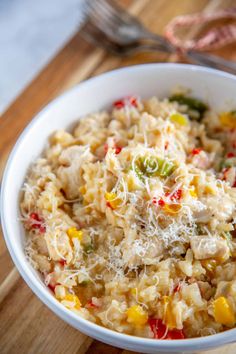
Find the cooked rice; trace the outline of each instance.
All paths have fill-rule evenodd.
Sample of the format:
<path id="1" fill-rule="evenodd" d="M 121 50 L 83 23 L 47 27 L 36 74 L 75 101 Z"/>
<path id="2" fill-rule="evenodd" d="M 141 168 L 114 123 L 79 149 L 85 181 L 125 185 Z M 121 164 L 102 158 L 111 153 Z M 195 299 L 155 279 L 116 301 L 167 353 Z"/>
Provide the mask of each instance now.
<path id="1" fill-rule="evenodd" d="M 166 328 L 165 338 L 173 338 L 173 330 L 187 338 L 212 334 L 231 328 L 235 324 L 218 318 L 215 300 L 223 296 L 233 318 L 236 314 L 236 244 L 235 239 L 236 167 L 236 131 L 211 109 L 204 113 L 203 120 L 194 119 L 185 105 L 154 97 L 148 100 L 129 98 L 119 102 L 108 112 L 94 113 L 80 119 L 73 132 L 59 131 L 53 134 L 43 155 L 30 167 L 23 189 L 23 197 L 20 205 L 24 224 L 27 231 L 26 254 L 33 266 L 40 271 L 46 283 L 54 292 L 58 300 L 65 306 L 84 318 L 117 331 L 149 338 L 158 337 L 158 319 Z M 156 329 L 151 325 L 154 318 Z"/>

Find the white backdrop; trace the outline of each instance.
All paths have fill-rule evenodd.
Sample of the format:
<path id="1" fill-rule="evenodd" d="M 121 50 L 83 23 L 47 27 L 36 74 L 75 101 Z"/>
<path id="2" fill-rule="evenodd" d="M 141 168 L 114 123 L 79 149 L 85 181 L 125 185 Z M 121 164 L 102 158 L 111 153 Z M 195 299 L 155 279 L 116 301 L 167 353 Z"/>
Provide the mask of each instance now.
<path id="1" fill-rule="evenodd" d="M 32 80 L 39 71 L 56 53 L 76 30 L 78 27 L 82 17 L 80 9 L 82 0 L 0 0 L 0 113 L 4 111 L 7 107 L 27 84 Z"/>

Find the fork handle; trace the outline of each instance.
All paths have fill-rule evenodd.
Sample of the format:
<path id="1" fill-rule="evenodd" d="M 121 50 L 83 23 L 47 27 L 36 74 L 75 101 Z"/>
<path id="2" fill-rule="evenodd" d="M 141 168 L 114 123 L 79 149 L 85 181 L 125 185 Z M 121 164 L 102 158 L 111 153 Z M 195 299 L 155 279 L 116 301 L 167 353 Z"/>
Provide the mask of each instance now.
<path id="1" fill-rule="evenodd" d="M 196 63 L 201 64 L 212 67 L 216 69 L 218 69 L 226 71 L 231 73 L 236 74 L 236 63 L 232 61 L 227 60 L 218 56 L 203 53 L 195 51 L 191 50 L 193 51 L 187 51 L 185 54 L 187 58 Z"/>
<path id="2" fill-rule="evenodd" d="M 233 74 L 236 74 L 236 63 L 232 61 L 224 59 L 224 58 L 206 53 L 201 53 L 203 52 L 192 50 L 188 50 L 190 51 L 185 51 L 184 54 L 188 59 L 197 64 L 199 64 L 211 67 L 217 69 L 229 72 Z M 164 37 L 153 33 L 144 28 L 143 35 L 143 40 L 149 40 L 159 44 L 160 45 L 166 48 L 166 51 L 172 52 L 176 52 L 176 48 Z"/>

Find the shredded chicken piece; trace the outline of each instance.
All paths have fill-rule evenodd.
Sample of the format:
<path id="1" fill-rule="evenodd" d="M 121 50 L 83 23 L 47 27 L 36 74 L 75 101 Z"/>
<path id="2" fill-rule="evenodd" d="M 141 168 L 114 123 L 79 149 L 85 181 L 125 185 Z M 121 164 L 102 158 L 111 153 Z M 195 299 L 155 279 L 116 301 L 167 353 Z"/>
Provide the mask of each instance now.
<path id="1" fill-rule="evenodd" d="M 68 199 L 76 199 L 79 195 L 79 188 L 82 182 L 82 175 L 83 171 L 81 167 L 83 163 L 84 164 L 93 161 L 94 157 L 86 146 L 72 146 L 62 151 L 62 152 L 59 158 L 59 162 L 61 165 L 58 170 L 58 177 L 62 183 L 63 189 Z"/>
<path id="2" fill-rule="evenodd" d="M 211 258 L 220 257 L 218 258 L 228 259 L 229 257 L 230 251 L 226 240 L 221 239 L 213 237 L 203 236 L 195 236 L 190 239 L 190 243 L 192 251 L 193 251 L 195 259 L 200 260 Z"/>

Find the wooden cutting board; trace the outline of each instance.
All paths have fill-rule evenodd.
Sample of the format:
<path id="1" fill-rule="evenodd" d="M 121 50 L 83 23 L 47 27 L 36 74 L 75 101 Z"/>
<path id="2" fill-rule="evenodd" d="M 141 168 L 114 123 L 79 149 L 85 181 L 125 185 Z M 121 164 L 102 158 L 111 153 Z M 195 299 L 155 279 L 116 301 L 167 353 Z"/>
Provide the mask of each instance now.
<path id="1" fill-rule="evenodd" d="M 2 237 L 0 237 L 0 352 L 11 354 L 26 354 L 30 353 L 59 354 L 93 354 L 127 354 L 131 352 L 106 345 L 102 343 L 95 341 L 74 329 L 55 316 L 51 311 L 38 300 L 19 275 L 11 260 Z M 12 104 L 0 119 L 0 174 L 2 174 L 5 163 L 10 151 L 21 131 L 38 111 L 56 96 L 83 80 L 87 78 L 118 67 L 149 62 L 172 62 L 178 60 L 175 55 L 170 56 L 158 53 L 145 53 L 123 59 L 112 56 L 100 49 L 95 48 L 83 40 L 78 32 L 36 78 Z M 174 17 L 181 14 L 192 13 L 200 11 L 212 12 L 216 9 L 236 5 L 235 0 L 152 0 L 120 0 L 120 3 L 132 13 L 140 17 L 144 24 L 154 32 L 162 34 L 166 24 Z M 232 45 L 215 53 L 236 61 L 236 45 Z M 208 352 L 212 354 L 231 354 L 236 353 L 236 345 L 229 346 Z M 185 35 L 191 38 L 196 32 L 195 28 L 191 33 Z"/>

